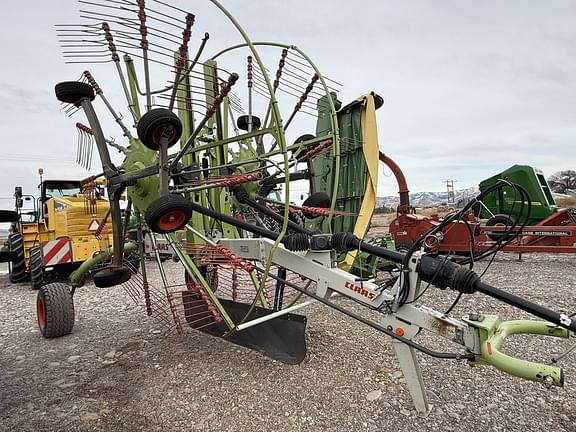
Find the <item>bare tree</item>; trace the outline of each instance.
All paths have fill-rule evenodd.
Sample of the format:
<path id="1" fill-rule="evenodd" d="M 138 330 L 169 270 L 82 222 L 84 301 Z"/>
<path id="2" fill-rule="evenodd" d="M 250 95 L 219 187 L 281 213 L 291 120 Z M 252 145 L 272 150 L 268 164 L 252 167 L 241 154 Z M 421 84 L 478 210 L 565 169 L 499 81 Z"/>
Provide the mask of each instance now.
<path id="1" fill-rule="evenodd" d="M 565 171 L 560 171 L 554 174 L 548 178 L 548 182 L 550 187 L 553 192 L 560 193 L 565 193 L 569 190 L 576 190 L 576 171 L 572 170 L 563 170 Z"/>

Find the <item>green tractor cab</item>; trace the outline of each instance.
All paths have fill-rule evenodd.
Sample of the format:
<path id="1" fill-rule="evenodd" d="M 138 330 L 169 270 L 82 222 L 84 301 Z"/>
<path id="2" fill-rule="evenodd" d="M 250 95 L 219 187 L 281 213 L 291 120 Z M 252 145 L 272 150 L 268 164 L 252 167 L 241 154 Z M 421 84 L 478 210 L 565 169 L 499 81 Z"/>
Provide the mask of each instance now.
<path id="1" fill-rule="evenodd" d="M 531 203 L 531 212 L 527 221 L 517 219 L 526 217 L 526 208 L 522 209 L 523 200 L 519 193 L 512 187 L 504 187 L 486 196 L 482 201 L 483 205 L 480 210 L 479 216 L 484 219 L 493 219 L 503 215 L 515 218 L 518 223 L 525 223 L 529 225 L 535 225 L 547 218 L 558 210 L 543 172 L 537 168 L 525 165 L 513 165 L 513 166 L 479 183 L 479 188 L 482 193 L 502 179 L 521 186 L 526 189 Z"/>

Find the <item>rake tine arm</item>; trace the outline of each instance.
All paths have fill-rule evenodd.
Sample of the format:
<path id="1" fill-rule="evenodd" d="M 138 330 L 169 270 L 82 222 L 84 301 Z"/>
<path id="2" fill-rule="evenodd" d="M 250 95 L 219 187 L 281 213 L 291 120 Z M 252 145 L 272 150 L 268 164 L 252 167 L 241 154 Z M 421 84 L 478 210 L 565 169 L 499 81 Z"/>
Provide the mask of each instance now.
<path id="1" fill-rule="evenodd" d="M 172 160 L 168 168 L 169 173 L 174 168 L 184 155 L 192 146 L 197 136 L 208 121 L 215 113 L 222 103 L 224 99 L 228 94 L 233 86 L 237 81 L 239 77 L 236 73 L 232 73 L 219 94 L 217 95 L 212 104 L 207 110 L 203 119 L 201 120 L 180 151 Z"/>

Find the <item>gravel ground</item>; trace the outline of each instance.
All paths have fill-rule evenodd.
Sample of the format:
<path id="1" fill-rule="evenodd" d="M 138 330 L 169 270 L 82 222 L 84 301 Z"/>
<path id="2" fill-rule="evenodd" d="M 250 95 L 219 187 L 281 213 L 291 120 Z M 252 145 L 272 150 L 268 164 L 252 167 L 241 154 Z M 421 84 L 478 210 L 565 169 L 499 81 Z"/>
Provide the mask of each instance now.
<path id="1" fill-rule="evenodd" d="M 10 285 L 6 273 L 0 276 L 0 410 L 0 431 L 142 430 L 165 431 L 185 430 L 268 431 L 404 431 L 423 430 L 446 431 L 576 431 L 576 361 L 570 356 L 562 362 L 567 376 L 566 387 L 549 389 L 511 377 L 490 368 L 470 368 L 465 363 L 419 356 L 433 409 L 427 419 L 416 416 L 388 338 L 324 306 L 315 304 L 305 311 L 309 318 L 307 333 L 308 356 L 300 366 L 287 366 L 219 339 L 203 335 L 167 335 L 120 289 L 99 290 L 90 284 L 78 291 L 75 300 L 77 319 L 73 334 L 49 341 L 40 337 L 35 320 L 35 294 L 25 285 Z M 491 267 L 483 280 L 559 310 L 575 311 L 576 257 L 531 255 L 518 262 L 515 255 L 500 256 Z M 508 350 L 531 359 L 548 360 L 553 354 L 568 346 L 569 342 L 521 336 L 509 341 Z M 497 313 L 509 319 L 526 316 L 521 312 L 477 294 L 465 297 L 453 312 L 454 317 L 471 311 Z M 424 302 L 441 311 L 451 304 L 455 293 L 431 289 Z M 458 349 L 427 333 L 418 339 L 433 349 Z M 361 310 L 343 299 L 342 304 Z"/>

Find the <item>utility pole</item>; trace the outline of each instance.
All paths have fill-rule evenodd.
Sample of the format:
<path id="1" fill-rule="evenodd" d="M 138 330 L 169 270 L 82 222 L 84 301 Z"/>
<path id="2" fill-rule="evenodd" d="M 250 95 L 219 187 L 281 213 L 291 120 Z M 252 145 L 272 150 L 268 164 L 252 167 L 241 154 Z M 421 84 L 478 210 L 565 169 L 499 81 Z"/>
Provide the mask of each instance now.
<path id="1" fill-rule="evenodd" d="M 454 205 L 455 201 L 454 180 L 445 180 L 444 183 L 446 184 L 447 190 L 447 206 Z"/>

